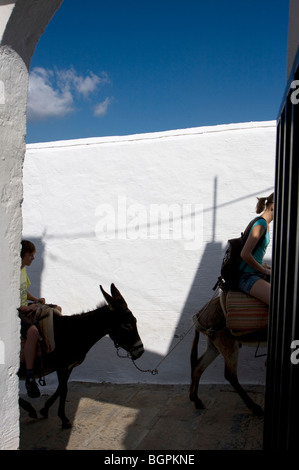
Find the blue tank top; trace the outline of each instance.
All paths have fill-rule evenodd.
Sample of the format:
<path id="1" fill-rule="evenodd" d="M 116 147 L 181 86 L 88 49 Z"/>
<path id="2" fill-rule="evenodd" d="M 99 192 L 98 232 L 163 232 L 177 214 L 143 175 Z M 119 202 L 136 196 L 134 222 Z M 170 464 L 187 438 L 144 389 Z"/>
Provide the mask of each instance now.
<path id="1" fill-rule="evenodd" d="M 262 225 L 266 230 L 265 236 L 264 236 L 262 240 L 258 245 L 258 247 L 253 255 L 254 259 L 260 264 L 263 265 L 263 261 L 267 248 L 269 244 L 270 240 L 269 232 L 267 228 L 267 223 L 265 219 L 260 219 L 254 223 L 253 226 L 250 231 L 249 235 L 254 227 L 257 225 Z M 244 272 L 256 272 L 257 270 L 244 262 L 246 261 L 242 261 L 240 264 L 240 269 Z"/>

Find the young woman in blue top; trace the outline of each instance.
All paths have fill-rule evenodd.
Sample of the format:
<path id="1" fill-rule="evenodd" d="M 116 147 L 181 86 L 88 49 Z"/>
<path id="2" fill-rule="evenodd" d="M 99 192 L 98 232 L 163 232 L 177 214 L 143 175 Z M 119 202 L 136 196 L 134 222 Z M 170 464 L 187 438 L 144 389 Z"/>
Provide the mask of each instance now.
<path id="1" fill-rule="evenodd" d="M 256 214 L 261 214 L 261 218 L 253 225 L 247 240 L 241 252 L 241 257 L 244 262 L 239 268 L 243 270 L 240 278 L 239 285 L 240 290 L 257 298 L 269 305 L 270 301 L 270 283 L 266 278 L 270 279 L 271 268 L 263 263 L 263 259 L 270 240 L 269 233 L 269 224 L 273 221 L 274 207 L 274 192 L 270 196 L 262 198 L 258 198 L 256 209 Z"/>

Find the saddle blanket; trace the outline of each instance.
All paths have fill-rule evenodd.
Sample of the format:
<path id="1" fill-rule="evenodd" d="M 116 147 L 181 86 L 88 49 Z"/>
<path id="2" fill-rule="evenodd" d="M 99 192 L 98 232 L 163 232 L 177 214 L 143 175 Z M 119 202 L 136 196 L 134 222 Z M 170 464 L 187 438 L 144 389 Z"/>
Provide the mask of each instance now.
<path id="1" fill-rule="evenodd" d="M 231 290 L 227 293 L 225 301 L 226 313 L 226 325 L 228 329 L 230 329 L 233 334 L 241 334 L 245 332 L 258 330 L 267 328 L 268 324 L 268 306 L 261 301 L 240 291 Z"/>
<path id="2" fill-rule="evenodd" d="M 44 304 L 39 304 L 37 311 L 30 313 L 32 325 L 34 322 L 38 322 L 38 324 L 42 338 L 42 347 L 43 351 L 47 354 L 51 352 L 55 349 L 55 343 L 53 321 L 53 315 L 61 315 L 61 312 L 55 308 L 55 306 Z M 24 356 L 24 349 L 25 339 L 21 337 L 21 361 Z M 39 341 L 38 346 L 37 354 L 40 355 L 41 353 L 41 346 Z"/>

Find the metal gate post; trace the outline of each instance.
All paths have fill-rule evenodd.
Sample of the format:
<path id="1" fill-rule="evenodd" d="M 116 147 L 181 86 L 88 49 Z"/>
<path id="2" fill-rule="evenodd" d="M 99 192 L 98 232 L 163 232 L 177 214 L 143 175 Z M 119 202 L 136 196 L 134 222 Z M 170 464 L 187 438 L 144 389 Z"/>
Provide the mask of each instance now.
<path id="1" fill-rule="evenodd" d="M 274 217 L 271 290 L 271 299 L 269 319 L 269 329 L 265 405 L 264 450 L 289 450 L 297 448 L 298 444 L 299 396 L 299 364 L 291 360 L 291 356 L 294 351 L 291 347 L 293 341 L 299 340 L 299 323 L 297 318 L 299 309 L 298 302 L 299 258 L 299 54 L 298 52 L 286 90 L 277 124 L 276 163 Z"/>

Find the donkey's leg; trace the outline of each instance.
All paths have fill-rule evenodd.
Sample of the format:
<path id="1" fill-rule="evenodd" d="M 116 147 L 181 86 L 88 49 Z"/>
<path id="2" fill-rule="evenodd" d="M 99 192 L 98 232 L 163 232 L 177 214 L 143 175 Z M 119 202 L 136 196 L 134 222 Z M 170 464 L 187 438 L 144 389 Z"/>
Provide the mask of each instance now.
<path id="1" fill-rule="evenodd" d="M 237 372 L 238 362 L 239 348 L 239 344 L 237 340 L 230 335 L 229 331 L 225 331 L 219 335 L 215 342 L 216 346 L 224 358 L 225 364 L 225 377 L 236 391 L 242 399 L 248 408 L 251 409 L 254 414 L 259 415 L 263 414 L 261 407 L 254 402 L 249 396 L 240 384 L 238 380 Z"/>
<path id="2" fill-rule="evenodd" d="M 47 418 L 49 409 L 60 395 L 60 387 L 59 384 L 56 390 L 53 394 L 46 402 L 44 406 L 40 411 L 40 414 L 45 418 Z"/>
<path id="3" fill-rule="evenodd" d="M 64 429 L 68 429 L 72 427 L 72 424 L 65 414 L 65 406 L 66 398 L 68 390 L 68 385 L 67 387 L 69 377 L 72 370 L 72 368 L 69 372 L 67 368 L 57 371 L 59 381 L 60 391 L 58 414 L 62 422 L 62 428 Z"/>
<path id="4" fill-rule="evenodd" d="M 219 355 L 219 351 L 215 347 L 211 339 L 207 337 L 207 346 L 206 350 L 199 359 L 195 363 L 194 356 L 194 344 L 193 345 L 191 357 L 191 366 L 192 370 L 191 375 L 191 383 L 189 391 L 189 396 L 190 400 L 194 402 L 197 409 L 204 409 L 204 405 L 198 396 L 198 387 L 201 376 L 204 371 L 215 359 Z M 196 342 L 196 338 L 195 336 L 194 343 Z"/>
<path id="5" fill-rule="evenodd" d="M 72 368 L 69 372 L 67 368 L 66 368 L 61 370 L 57 371 L 56 370 L 59 384 L 56 390 L 52 396 L 47 400 L 44 406 L 40 411 L 40 413 L 44 418 L 48 418 L 48 412 L 50 408 L 54 403 L 59 396 L 60 398 L 59 402 L 58 415 L 62 421 L 62 428 L 71 428 L 71 423 L 65 415 L 65 410 L 64 412 L 66 398 L 67 394 L 67 382 L 70 375 Z"/>
<path id="6" fill-rule="evenodd" d="M 20 397 L 19 398 L 19 406 L 23 408 L 24 410 L 28 412 L 29 417 L 36 419 L 37 419 L 37 415 L 36 411 L 29 402 Z"/>

